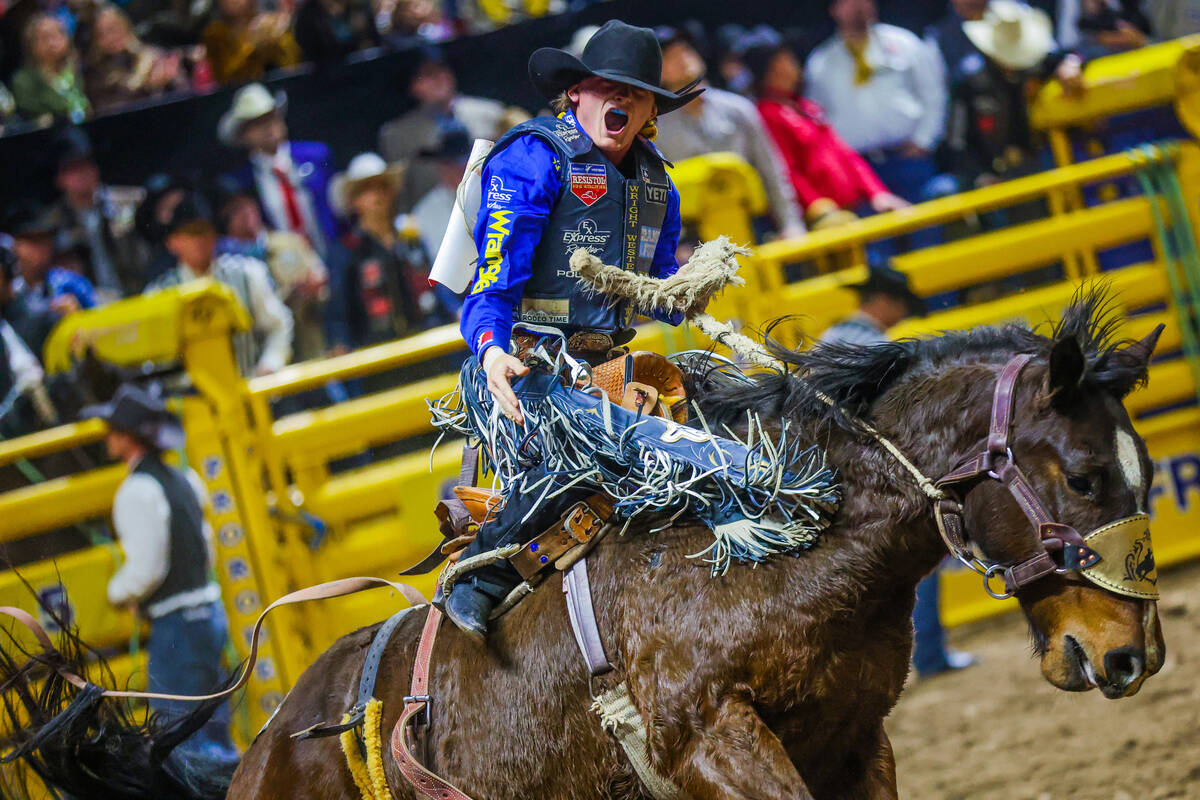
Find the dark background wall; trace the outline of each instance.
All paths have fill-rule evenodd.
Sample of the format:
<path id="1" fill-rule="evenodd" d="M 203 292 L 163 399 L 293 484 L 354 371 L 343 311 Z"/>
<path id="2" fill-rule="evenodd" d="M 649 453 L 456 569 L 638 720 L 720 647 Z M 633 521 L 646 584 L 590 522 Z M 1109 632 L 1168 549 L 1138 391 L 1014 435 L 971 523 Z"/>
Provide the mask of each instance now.
<path id="1" fill-rule="evenodd" d="M 817 42 L 833 31 L 824 0 L 704 0 L 611 0 L 577 12 L 528 22 L 479 36 L 446 43 L 444 53 L 459 77 L 461 92 L 500 99 L 535 111 L 543 105 L 526 78 L 527 57 L 537 46 L 563 46 L 579 26 L 619 18 L 634 24 L 653 26 L 697 19 L 711 28 L 728 22 L 749 26 L 761 23 L 802 30 L 806 41 Z M 358 152 L 375 148 L 379 125 L 405 111 L 411 105 L 404 88 L 419 56 L 414 50 L 360 55 L 354 62 L 315 72 L 311 69 L 269 81 L 273 89 L 287 91 L 289 102 L 287 116 L 292 138 L 322 140 L 332 147 L 339 166 Z M 229 106 L 232 88 L 205 95 L 188 97 L 93 119 L 84 125 L 92 139 L 106 183 L 139 184 L 153 171 L 188 172 L 204 177 L 230 169 L 237 163 L 238 153 L 217 143 L 215 133 L 218 119 Z M 0 199 L 52 192 L 53 131 L 43 130 L 0 138 Z M 946 13 L 947 0 L 880 0 L 881 19 L 919 31 Z"/>

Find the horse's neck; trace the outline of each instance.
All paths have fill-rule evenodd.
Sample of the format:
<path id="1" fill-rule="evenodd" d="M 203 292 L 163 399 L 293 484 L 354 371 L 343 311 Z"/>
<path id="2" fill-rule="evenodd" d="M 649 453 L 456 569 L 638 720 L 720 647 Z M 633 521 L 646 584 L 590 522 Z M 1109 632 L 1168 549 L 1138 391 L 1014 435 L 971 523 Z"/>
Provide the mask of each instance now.
<path id="1" fill-rule="evenodd" d="M 843 485 L 843 502 L 836 525 L 825 537 L 832 547 L 838 548 L 845 567 L 858 574 L 863 584 L 872 587 L 913 587 L 947 555 L 934 521 L 932 501 L 920 488 L 916 479 L 878 442 L 839 434 L 832 437 L 827 445 L 831 461 L 838 466 Z M 987 429 L 990 411 L 990 384 L 982 370 L 970 370 L 975 380 L 964 380 L 963 369 L 912 376 L 898 382 L 873 405 L 871 423 L 926 476 L 934 480 L 953 469 L 964 457 L 972 452 Z"/>

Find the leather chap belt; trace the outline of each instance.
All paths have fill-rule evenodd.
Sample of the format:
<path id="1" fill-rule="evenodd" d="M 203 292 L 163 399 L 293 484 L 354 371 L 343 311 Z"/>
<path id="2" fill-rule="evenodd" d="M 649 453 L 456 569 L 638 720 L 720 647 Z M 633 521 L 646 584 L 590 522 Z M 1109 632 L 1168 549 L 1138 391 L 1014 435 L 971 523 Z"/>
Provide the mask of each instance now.
<path id="1" fill-rule="evenodd" d="M 509 558 L 510 563 L 524 580 L 528 580 L 556 562 L 569 551 L 578 546 L 587 544 L 597 535 L 614 511 L 611 502 L 604 494 L 595 494 L 572 506 L 556 524 L 526 544 L 522 550 Z"/>

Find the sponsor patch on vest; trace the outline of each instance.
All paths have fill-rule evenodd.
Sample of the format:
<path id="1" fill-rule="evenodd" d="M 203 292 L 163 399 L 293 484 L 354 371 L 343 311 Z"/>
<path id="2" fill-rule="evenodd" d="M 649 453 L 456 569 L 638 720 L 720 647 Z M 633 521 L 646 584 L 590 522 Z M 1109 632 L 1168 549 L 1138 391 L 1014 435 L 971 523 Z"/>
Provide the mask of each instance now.
<path id="1" fill-rule="evenodd" d="M 217 514 L 227 513 L 233 510 L 234 503 L 230 494 L 225 491 L 215 491 L 212 496 L 212 503 L 213 509 Z"/>
<path id="2" fill-rule="evenodd" d="M 580 132 L 574 125 L 567 121 L 563 120 L 557 120 L 553 133 L 566 143 L 570 144 L 576 141 L 580 138 Z"/>
<path id="3" fill-rule="evenodd" d="M 221 473 L 223 465 L 222 457 L 213 455 L 204 458 L 203 463 L 204 476 L 206 480 L 211 481 L 216 479 Z"/>
<path id="4" fill-rule="evenodd" d="M 651 183 L 647 183 L 646 192 L 646 197 L 649 202 L 665 205 L 668 201 L 669 195 L 669 187 L 665 185 L 660 185 Z"/>
<path id="5" fill-rule="evenodd" d="M 605 195 L 607 191 L 607 181 L 605 168 L 602 164 L 570 163 L 570 191 L 586 206 L 591 206 Z"/>
<path id="6" fill-rule="evenodd" d="M 486 201 L 487 208 L 492 209 L 511 203 L 513 196 L 513 192 L 504 186 L 501 177 L 497 175 L 493 175 L 490 180 Z"/>
<path id="7" fill-rule="evenodd" d="M 520 321 L 535 324 L 565 324 L 569 322 L 569 299 L 549 299 L 523 298 L 519 315 Z"/>
<path id="8" fill-rule="evenodd" d="M 492 286 L 499 279 L 503 260 L 503 245 L 511 230 L 512 210 L 491 210 L 489 218 L 484 248 L 478 272 L 471 293 L 476 294 Z"/>
<path id="9" fill-rule="evenodd" d="M 576 229 L 564 231 L 562 238 L 568 257 L 577 249 L 582 248 L 594 255 L 600 255 L 606 247 L 611 237 L 611 231 L 600 231 L 597 222 L 589 217 L 580 221 Z"/>
<path id="10" fill-rule="evenodd" d="M 660 228 L 649 226 L 642 226 L 640 234 L 639 257 L 648 259 L 653 257 L 655 253 L 661 230 Z"/>

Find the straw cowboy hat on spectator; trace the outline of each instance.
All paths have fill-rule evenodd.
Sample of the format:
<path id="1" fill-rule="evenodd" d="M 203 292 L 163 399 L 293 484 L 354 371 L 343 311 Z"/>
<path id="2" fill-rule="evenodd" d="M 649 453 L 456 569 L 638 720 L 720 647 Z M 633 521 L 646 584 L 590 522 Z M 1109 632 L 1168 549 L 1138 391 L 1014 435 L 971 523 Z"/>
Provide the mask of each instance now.
<path id="1" fill-rule="evenodd" d="M 380 181 L 388 184 L 392 192 L 399 192 L 404 170 L 403 166 L 396 164 L 389 165 L 382 157 L 371 151 L 357 155 L 353 158 L 345 171 L 334 176 L 330 182 L 329 197 L 330 203 L 339 214 L 347 216 L 353 195 L 362 184 L 371 181 Z"/>
<path id="2" fill-rule="evenodd" d="M 241 88 L 235 93 L 231 107 L 221 118 L 218 125 L 218 138 L 223 144 L 233 147 L 238 146 L 241 129 L 244 124 L 274 112 L 284 113 L 287 103 L 286 93 L 281 91 L 273 94 L 261 83 L 254 83 Z"/>
<path id="3" fill-rule="evenodd" d="M 1011 0 L 991 0 L 983 20 L 963 22 L 964 33 L 983 54 L 1005 67 L 1015 70 L 1029 69 L 1042 61 L 1056 47 L 1051 20 L 1045 12 Z"/>

